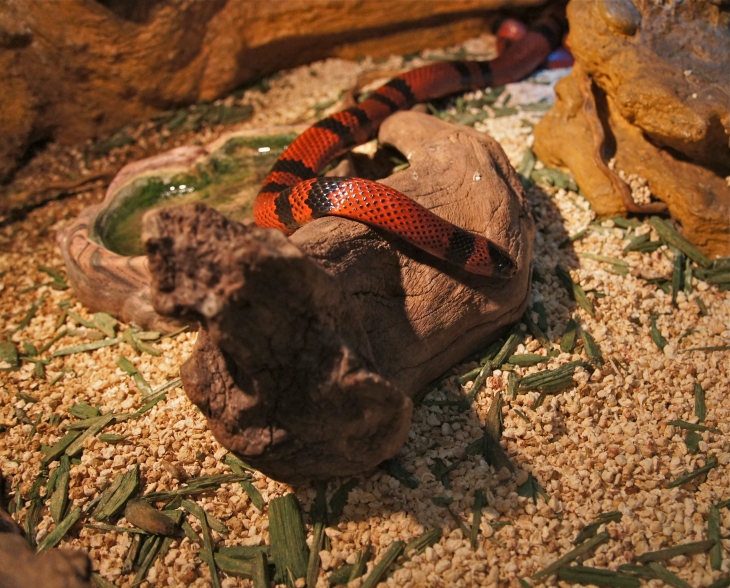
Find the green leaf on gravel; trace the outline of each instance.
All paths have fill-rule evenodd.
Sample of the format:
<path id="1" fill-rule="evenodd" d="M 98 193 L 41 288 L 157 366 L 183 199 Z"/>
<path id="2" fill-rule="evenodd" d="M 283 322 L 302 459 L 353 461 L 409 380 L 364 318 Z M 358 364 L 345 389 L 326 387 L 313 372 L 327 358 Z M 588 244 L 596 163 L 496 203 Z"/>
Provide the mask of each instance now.
<path id="1" fill-rule="evenodd" d="M 573 280 L 569 272 L 559 265 L 555 265 L 555 271 L 558 277 L 567 289 L 570 295 L 583 310 L 592 317 L 595 317 L 595 310 L 582 287 Z"/>
<path id="2" fill-rule="evenodd" d="M 657 316 L 652 314 L 651 319 L 651 330 L 650 332 L 652 340 L 660 351 L 664 349 L 668 343 L 659 330 L 656 325 Z"/>
<path id="3" fill-rule="evenodd" d="M 65 535 L 71 528 L 82 516 L 82 512 L 80 507 L 77 507 L 69 513 L 45 538 L 38 546 L 37 552 L 41 553 L 55 546 Z"/>
<path id="4" fill-rule="evenodd" d="M 530 473 L 526 482 L 518 486 L 517 491 L 518 495 L 531 499 L 532 499 L 534 504 L 537 504 L 537 496 L 539 495 L 544 498 L 545 502 L 549 502 L 549 498 L 547 494 L 537 481 L 535 477 Z"/>
<path id="5" fill-rule="evenodd" d="M 306 536 L 302 522 L 299 504 L 294 494 L 289 494 L 272 499 L 269 503 L 269 529 L 272 555 L 276 563 L 275 583 L 289 583 L 291 578 L 295 580 L 306 577 L 309 555 L 309 550 L 306 543 Z"/>
<path id="6" fill-rule="evenodd" d="M 104 491 L 100 500 L 93 514 L 93 518 L 100 521 L 110 518 L 122 510 L 125 506 L 128 500 L 135 496 L 139 489 L 140 481 L 140 474 L 139 465 L 135 464 L 133 468 L 127 472 L 118 474 L 115 478 L 111 486 Z"/>

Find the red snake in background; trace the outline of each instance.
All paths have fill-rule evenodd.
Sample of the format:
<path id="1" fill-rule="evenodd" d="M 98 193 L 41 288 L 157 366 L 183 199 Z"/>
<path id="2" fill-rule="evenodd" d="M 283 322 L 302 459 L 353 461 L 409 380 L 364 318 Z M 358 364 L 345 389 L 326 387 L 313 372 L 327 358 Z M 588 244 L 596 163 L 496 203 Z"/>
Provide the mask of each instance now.
<path id="1" fill-rule="evenodd" d="M 358 105 L 336 113 L 318 122 L 293 141 L 278 159 L 266 179 L 254 204 L 254 219 L 259 226 L 278 229 L 289 235 L 304 224 L 318 218 L 331 215 L 356 220 L 392 233 L 437 257 L 475 274 L 505 278 L 516 272 L 515 263 L 506 252 L 485 237 L 473 234 L 445 221 L 400 192 L 374 181 L 358 178 L 317 177 L 318 173 L 332 160 L 352 147 L 370 140 L 387 117 L 396 111 L 410 108 L 415 104 L 458 92 L 502 85 L 522 79 L 539 67 L 562 42 L 566 27 L 562 7 L 549 7 L 528 30 L 512 19 L 503 22 L 498 37 L 514 41 L 496 58 L 489 61 L 464 61 L 440 62 L 421 67 L 395 77 Z"/>

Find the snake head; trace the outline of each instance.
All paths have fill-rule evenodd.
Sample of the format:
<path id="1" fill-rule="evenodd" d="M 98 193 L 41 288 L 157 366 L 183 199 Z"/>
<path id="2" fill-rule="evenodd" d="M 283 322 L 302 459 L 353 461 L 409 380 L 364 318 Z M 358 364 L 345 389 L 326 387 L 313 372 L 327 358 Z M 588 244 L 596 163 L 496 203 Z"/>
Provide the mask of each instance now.
<path id="1" fill-rule="evenodd" d="M 492 242 L 488 242 L 489 253 L 493 264 L 493 276 L 500 278 L 511 278 L 517 272 L 517 265 L 513 259 L 503 250 Z"/>

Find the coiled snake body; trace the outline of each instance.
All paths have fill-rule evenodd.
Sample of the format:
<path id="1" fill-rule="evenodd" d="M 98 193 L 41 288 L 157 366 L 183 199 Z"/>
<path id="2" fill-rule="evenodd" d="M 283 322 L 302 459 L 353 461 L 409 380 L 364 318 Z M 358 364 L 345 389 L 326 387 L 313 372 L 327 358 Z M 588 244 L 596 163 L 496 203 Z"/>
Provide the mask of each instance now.
<path id="1" fill-rule="evenodd" d="M 327 117 L 305 131 L 282 154 L 265 180 L 254 206 L 254 219 L 259 226 L 279 229 L 288 235 L 307 222 L 328 215 L 344 217 L 384 229 L 428 252 L 472 273 L 498 277 L 509 277 L 517 268 L 506 252 L 485 237 L 468 232 L 442 219 L 403 194 L 377 182 L 358 178 L 318 178 L 317 174 L 333 159 L 352 147 L 367 141 L 374 136 L 382 122 L 395 111 L 407 109 L 418 103 L 457 92 L 501 85 L 521 79 L 538 67 L 561 42 L 564 29 L 564 20 L 560 11 L 548 10 L 513 44 L 492 61 L 439 62 L 404 73 L 392 79 L 360 104 Z"/>

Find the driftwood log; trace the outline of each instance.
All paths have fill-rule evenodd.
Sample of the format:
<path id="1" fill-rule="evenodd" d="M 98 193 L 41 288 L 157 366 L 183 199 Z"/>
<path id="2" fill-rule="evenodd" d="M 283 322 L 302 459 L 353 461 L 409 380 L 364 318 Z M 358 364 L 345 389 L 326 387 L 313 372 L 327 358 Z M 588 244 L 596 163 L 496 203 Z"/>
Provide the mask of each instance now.
<path id="1" fill-rule="evenodd" d="M 51 549 L 41 554 L 36 554 L 23 536 L 12 533 L 0 533 L 0 587 L 5 588 L 91 588 L 91 562 L 87 554 L 82 550 L 60 549 Z"/>
<path id="2" fill-rule="evenodd" d="M 381 128 L 380 140 L 407 154 L 411 167 L 383 180 L 459 226 L 490 237 L 517 261 L 518 272 L 507 281 L 469 274 L 385 233 L 353 221 L 329 217 L 310 223 L 288 239 L 277 231 L 234 223 L 201 203 L 149 212 L 145 218 L 144 235 L 152 278 L 152 303 L 160 314 L 202 324 L 194 352 L 180 370 L 187 395 L 200 407 L 217 439 L 241 458 L 273 478 L 289 482 L 362 472 L 395 455 L 406 439 L 416 393 L 467 355 L 488 343 L 523 314 L 529 293 L 533 222 L 521 184 L 500 146 L 486 135 L 414 112 L 394 114 Z"/>

